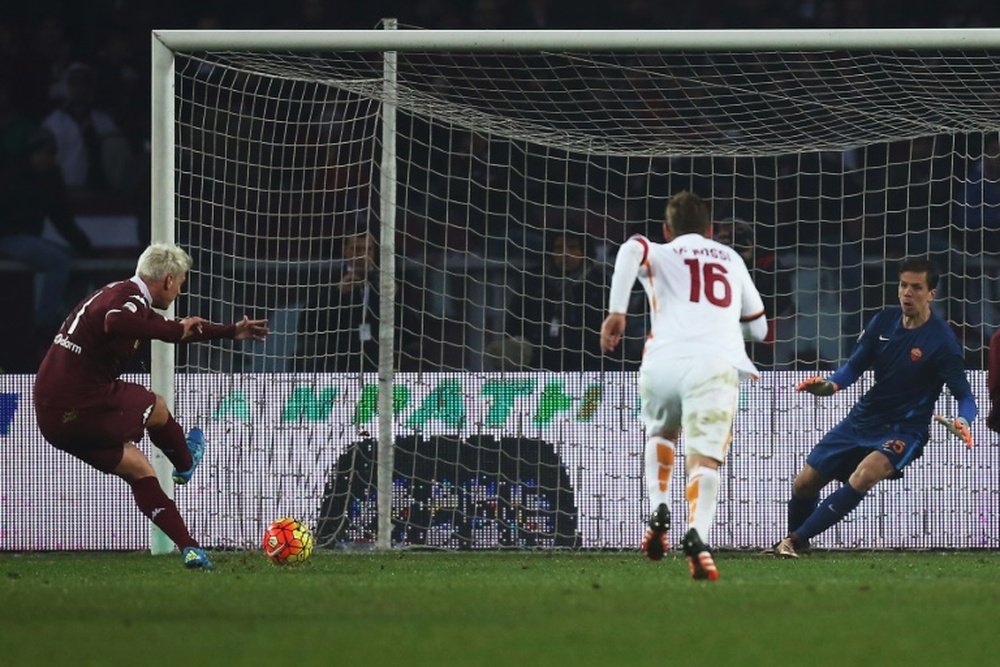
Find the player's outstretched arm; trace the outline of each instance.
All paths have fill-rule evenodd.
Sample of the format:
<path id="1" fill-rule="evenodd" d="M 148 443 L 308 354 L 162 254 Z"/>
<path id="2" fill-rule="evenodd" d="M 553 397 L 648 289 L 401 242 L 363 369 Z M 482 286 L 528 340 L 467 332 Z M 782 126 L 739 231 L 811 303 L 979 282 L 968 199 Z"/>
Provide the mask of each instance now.
<path id="1" fill-rule="evenodd" d="M 839 388 L 837 384 L 820 377 L 811 377 L 796 385 L 796 391 L 800 392 L 805 391 L 817 396 L 830 396 L 837 392 Z"/>
<path id="2" fill-rule="evenodd" d="M 968 421 L 962 417 L 951 418 L 935 414 L 934 417 L 935 421 L 944 426 L 949 432 L 957 437 L 965 443 L 967 449 L 973 448 L 974 444 Z"/>
<path id="3" fill-rule="evenodd" d="M 239 322 L 235 323 L 235 329 L 234 340 L 243 340 L 247 339 L 260 340 L 264 340 L 269 332 L 266 319 L 256 320 L 250 320 L 246 315 Z"/>
<path id="4" fill-rule="evenodd" d="M 235 323 L 226 325 L 213 323 L 200 317 L 189 317 L 181 319 L 180 323 L 184 326 L 184 336 L 180 339 L 186 343 L 226 338 L 236 340 L 244 340 L 248 339 L 263 340 L 269 332 L 266 319 L 251 320 L 245 315 L 242 320 Z"/>
<path id="5" fill-rule="evenodd" d="M 179 319 L 179 321 L 183 328 L 182 341 L 187 341 L 193 337 L 201 335 L 205 326 L 210 322 L 202 317 L 194 316 Z"/>

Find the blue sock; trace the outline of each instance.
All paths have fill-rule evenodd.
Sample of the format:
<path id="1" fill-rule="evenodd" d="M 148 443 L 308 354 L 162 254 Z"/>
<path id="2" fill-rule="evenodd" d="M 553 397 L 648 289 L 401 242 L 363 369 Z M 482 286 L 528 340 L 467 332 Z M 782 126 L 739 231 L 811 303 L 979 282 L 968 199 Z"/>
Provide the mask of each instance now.
<path id="1" fill-rule="evenodd" d="M 799 528 L 794 531 L 796 536 L 802 540 L 807 540 L 823 532 L 841 520 L 848 514 L 860 503 L 864 496 L 848 484 L 844 484 L 839 489 L 827 496 L 802 524 Z"/>
<path id="2" fill-rule="evenodd" d="M 799 498 L 793 494 L 788 502 L 787 510 L 788 530 L 789 533 L 796 531 L 813 512 L 817 507 L 819 500 L 818 496 L 813 498 Z"/>

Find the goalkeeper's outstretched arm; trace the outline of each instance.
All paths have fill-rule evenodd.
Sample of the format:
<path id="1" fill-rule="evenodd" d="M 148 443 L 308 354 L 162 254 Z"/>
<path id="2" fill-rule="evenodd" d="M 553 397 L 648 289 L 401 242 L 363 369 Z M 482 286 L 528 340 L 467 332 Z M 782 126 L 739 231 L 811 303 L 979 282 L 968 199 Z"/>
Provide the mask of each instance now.
<path id="1" fill-rule="evenodd" d="M 949 432 L 957 437 L 964 442 L 967 448 L 971 449 L 974 445 L 968 420 L 960 416 L 956 418 L 946 417 L 935 413 L 934 420 L 945 427 Z"/>
<path id="2" fill-rule="evenodd" d="M 871 333 L 874 329 L 874 325 L 881 314 L 875 316 L 862 333 L 854 350 L 846 363 L 826 378 L 814 377 L 806 380 L 797 385 L 796 391 L 805 391 L 817 396 L 829 396 L 854 384 L 871 365 L 876 354 L 875 335 Z"/>
<path id="3" fill-rule="evenodd" d="M 950 392 L 957 402 L 958 412 L 957 417 L 943 417 L 939 415 L 934 415 L 935 420 L 946 427 L 950 433 L 954 435 L 964 442 L 968 448 L 972 448 L 974 443 L 969 426 L 978 415 L 978 407 L 974 396 L 965 374 L 964 364 L 958 354 L 944 358 L 940 366 L 940 371 Z"/>

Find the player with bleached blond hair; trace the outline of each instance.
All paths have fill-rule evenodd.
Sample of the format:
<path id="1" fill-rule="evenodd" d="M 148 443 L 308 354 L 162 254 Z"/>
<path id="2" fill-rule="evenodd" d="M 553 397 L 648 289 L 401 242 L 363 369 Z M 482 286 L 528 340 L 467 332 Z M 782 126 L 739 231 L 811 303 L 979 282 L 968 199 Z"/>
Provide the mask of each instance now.
<path id="1" fill-rule="evenodd" d="M 605 353 L 615 349 L 624 335 L 628 297 L 637 277 L 648 297 L 652 322 L 639 372 L 641 414 L 646 432 L 644 472 L 652 511 L 641 547 L 650 560 L 660 560 L 669 547 L 668 532 L 670 526 L 669 491 L 677 442 L 683 430 L 687 473 L 686 497 L 689 507 L 687 529 L 681 541 L 694 579 L 715 581 L 720 576 L 706 541 L 714 520 L 720 479 L 718 470 L 729 450 L 740 379 L 759 376 L 746 352 L 745 339 L 763 341 L 768 330 L 762 300 L 739 253 L 711 239 L 711 215 L 708 205 L 695 194 L 684 191 L 673 196 L 668 203 L 663 232 L 668 242 L 660 245 L 638 235 L 627 240 L 618 251 L 610 290 L 609 313 L 601 328 L 601 346 Z"/>
<path id="2" fill-rule="evenodd" d="M 116 475 L 129 484 L 136 506 L 181 549 L 184 566 L 190 569 L 212 569 L 213 562 L 190 533 L 173 500 L 161 488 L 149 459 L 136 445 L 146 433 L 153 445 L 162 451 L 174 465 L 173 479 L 176 484 L 186 484 L 201 460 L 206 445 L 201 430 L 193 427 L 186 435 L 168 409 L 165 399 L 141 385 L 118 378 L 143 339 L 177 343 L 226 338 L 236 340 L 263 340 L 268 333 L 267 320 L 251 320 L 245 316 L 235 324 L 214 324 L 196 315 L 169 321 L 153 309 L 167 309 L 180 294 L 193 261 L 189 254 L 175 244 L 159 243 L 148 246 L 139 257 L 134 277 L 109 284 L 88 295 L 68 315 L 54 339 L 36 375 L 33 394 L 38 428 L 50 444 L 104 473 Z"/>

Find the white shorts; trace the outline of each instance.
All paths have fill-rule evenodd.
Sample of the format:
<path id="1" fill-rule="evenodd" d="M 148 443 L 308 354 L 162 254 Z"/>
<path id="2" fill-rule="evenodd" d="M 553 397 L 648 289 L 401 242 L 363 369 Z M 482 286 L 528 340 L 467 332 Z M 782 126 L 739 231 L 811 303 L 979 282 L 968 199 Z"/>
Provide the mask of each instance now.
<path id="1" fill-rule="evenodd" d="M 721 461 L 725 460 L 732 439 L 732 426 L 739 394 L 739 372 L 729 362 L 718 358 L 695 357 L 676 359 L 648 357 L 642 361 L 639 377 L 641 413 L 647 437 L 660 436 L 667 429 L 681 427 L 685 454 L 695 453 Z"/>

